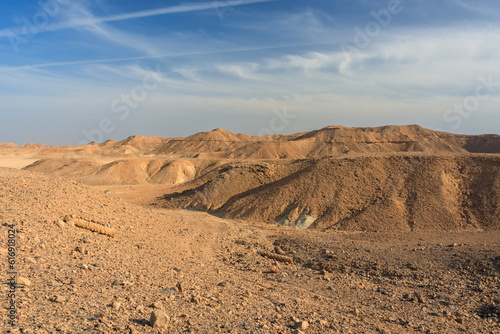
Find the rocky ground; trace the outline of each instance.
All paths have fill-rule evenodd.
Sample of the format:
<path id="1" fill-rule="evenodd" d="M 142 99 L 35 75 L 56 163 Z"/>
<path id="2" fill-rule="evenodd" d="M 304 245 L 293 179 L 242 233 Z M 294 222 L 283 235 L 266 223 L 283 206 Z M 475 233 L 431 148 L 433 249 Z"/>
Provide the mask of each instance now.
<path id="1" fill-rule="evenodd" d="M 9 284 L 2 285 L 2 304 L 0 326 L 5 333 L 499 333 L 500 324 L 500 232 L 417 232 L 378 233 L 300 231 L 293 229 L 221 219 L 204 213 L 189 211 L 170 211 L 131 204 L 110 193 L 72 181 L 24 171 L 0 168 L 0 244 L 2 281 L 8 282 L 8 224 L 16 224 L 18 288 L 15 299 L 19 302 L 19 327 L 11 328 L 7 322 Z M 115 229 L 118 233 L 113 238 L 74 226 L 61 220 L 71 214 Z M 265 251 L 292 257 L 292 265 L 262 256 Z"/>

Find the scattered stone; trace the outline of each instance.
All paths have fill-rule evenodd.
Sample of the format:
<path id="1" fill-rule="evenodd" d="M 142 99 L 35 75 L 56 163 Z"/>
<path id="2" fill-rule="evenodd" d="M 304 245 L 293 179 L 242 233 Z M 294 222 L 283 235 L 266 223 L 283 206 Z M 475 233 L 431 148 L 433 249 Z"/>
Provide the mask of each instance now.
<path id="1" fill-rule="evenodd" d="M 85 254 L 86 252 L 85 248 L 80 246 L 77 246 L 75 249 L 76 252 L 80 253 Z"/>
<path id="2" fill-rule="evenodd" d="M 458 244 L 456 243 L 451 243 L 453 244 L 450 244 L 447 246 L 451 248 L 458 247 Z"/>
<path id="3" fill-rule="evenodd" d="M 112 308 L 115 310 L 119 310 L 121 307 L 121 303 L 117 301 L 114 301 L 112 304 Z"/>
<path id="4" fill-rule="evenodd" d="M 218 283 L 218 286 L 225 287 L 227 286 L 227 282 L 225 281 Z"/>
<path id="5" fill-rule="evenodd" d="M 32 283 L 31 282 L 28 278 L 23 277 L 19 277 L 17 280 L 17 283 L 20 285 L 27 286 L 31 286 Z"/>
<path id="6" fill-rule="evenodd" d="M 328 322 L 325 320 L 319 319 L 321 320 L 317 320 L 317 323 L 322 327 L 326 327 L 328 326 Z"/>
<path id="7" fill-rule="evenodd" d="M 37 260 L 31 257 L 27 257 L 23 260 L 27 263 L 36 264 L 37 261 L 35 261 Z"/>
<path id="8" fill-rule="evenodd" d="M 90 242 L 89 238 L 85 237 L 79 240 L 79 241 L 83 243 L 89 244 L 91 241 Z"/>
<path id="9" fill-rule="evenodd" d="M 66 223 L 62 220 L 58 220 L 55 222 L 57 226 L 61 228 L 65 228 L 66 227 Z"/>
<path id="10" fill-rule="evenodd" d="M 199 295 L 193 295 L 191 298 L 191 302 L 196 303 L 194 304 L 199 304 L 201 300 L 201 299 Z"/>
<path id="11" fill-rule="evenodd" d="M 275 266 L 272 266 L 269 271 L 271 273 L 279 273 L 279 269 Z"/>
<path id="12" fill-rule="evenodd" d="M 414 295 L 418 302 L 418 303 L 425 304 L 426 302 L 426 300 L 424 299 L 420 293 L 416 292 L 415 291 Z"/>
<path id="13" fill-rule="evenodd" d="M 183 288 L 181 282 L 178 282 L 176 286 L 176 290 L 180 293 L 183 293 Z"/>
<path id="14" fill-rule="evenodd" d="M 153 328 L 166 329 L 169 323 L 170 319 L 169 316 L 162 310 L 158 309 L 153 311 L 152 310 L 149 322 L 150 324 Z"/>
<path id="15" fill-rule="evenodd" d="M 299 321 L 295 323 L 293 327 L 295 329 L 301 330 L 305 330 L 309 327 L 309 323 L 306 321 Z"/>
<path id="16" fill-rule="evenodd" d="M 158 309 L 162 309 L 163 305 L 159 302 L 155 302 L 150 306 L 153 308 Z"/>
<path id="17" fill-rule="evenodd" d="M 50 300 L 56 303 L 58 303 L 62 304 L 66 302 L 67 300 L 67 298 L 63 296 L 59 295 L 55 296 Z"/>
<path id="18" fill-rule="evenodd" d="M 161 291 L 161 293 L 166 294 L 173 294 L 177 291 L 173 289 L 165 289 Z"/>
<path id="19" fill-rule="evenodd" d="M 405 300 L 412 301 L 414 298 L 411 294 L 407 293 L 405 294 L 404 294 L 402 298 Z"/>
<path id="20" fill-rule="evenodd" d="M 357 318 L 361 313 L 361 311 L 357 308 L 355 308 L 353 312 L 353 313 Z"/>

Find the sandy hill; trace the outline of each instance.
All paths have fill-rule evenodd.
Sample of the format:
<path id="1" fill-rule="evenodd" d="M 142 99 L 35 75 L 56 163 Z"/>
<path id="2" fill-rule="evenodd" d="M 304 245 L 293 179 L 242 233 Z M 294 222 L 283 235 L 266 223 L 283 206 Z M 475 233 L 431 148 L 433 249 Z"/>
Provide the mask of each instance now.
<path id="1" fill-rule="evenodd" d="M 441 154 L 448 153 L 500 153 L 500 135 L 459 135 L 429 130 L 416 125 L 388 126 L 369 128 L 351 128 L 340 126 L 330 126 L 314 131 L 289 135 L 277 135 L 260 137 L 232 133 L 221 128 L 206 132 L 201 132 L 185 138 L 173 138 L 133 136 L 121 141 L 109 140 L 102 144 L 96 143 L 80 146 L 63 146 L 51 147 L 35 144 L 30 144 L 19 147 L 12 144 L 1 144 L 0 151 L 16 149 L 27 152 L 31 151 L 48 155 L 67 154 L 90 155 L 94 154 L 107 155 L 123 155 L 144 154 L 149 155 L 207 159 L 281 159 L 286 158 L 291 159 L 314 158 L 347 154 L 363 154 L 409 152 L 421 152 Z"/>
<path id="2" fill-rule="evenodd" d="M 190 208 L 208 210 L 223 217 L 243 219 L 258 222 L 277 223 L 290 226 L 345 230 L 388 231 L 393 230 L 455 230 L 498 229 L 500 217 L 500 157 L 459 155 L 443 156 L 416 154 L 390 156 L 343 158 L 329 158 L 297 161 L 290 164 L 274 162 L 247 164 L 229 164 L 206 176 L 201 185 L 194 184 L 186 190 L 165 195 L 157 204 L 171 208 Z"/>
<path id="3" fill-rule="evenodd" d="M 190 161 L 184 160 L 147 159 L 135 158 L 137 159 L 116 160 L 108 163 L 104 163 L 96 159 L 68 158 L 51 158 L 47 159 L 42 159 L 24 168 L 25 170 L 44 173 L 56 176 L 62 176 L 83 182 L 90 185 L 119 185 L 126 184 L 130 185 L 139 184 L 177 184 L 185 182 L 194 178 L 196 174 L 196 168 Z"/>
<path id="4" fill-rule="evenodd" d="M 157 146 L 168 139 L 160 137 L 144 136 L 132 136 L 120 142 L 109 143 L 115 148 L 118 149 L 123 149 L 123 146 L 132 147 L 138 150 L 147 150 Z"/>
<path id="5" fill-rule="evenodd" d="M 351 128 L 339 126 L 330 126 L 319 130 L 291 135 L 281 135 L 261 137 L 254 137 L 230 133 L 226 130 L 218 129 L 208 132 L 204 132 L 185 138 L 167 140 L 152 150 L 153 154 L 181 155 L 195 157 L 201 156 L 205 158 L 211 156 L 215 158 L 246 159 L 271 159 L 288 158 L 293 159 L 322 157 L 330 155 L 348 154 L 363 154 L 405 152 L 449 153 L 464 153 L 468 152 L 485 153 L 500 153 L 500 136 L 493 135 L 477 136 L 463 136 L 429 130 L 416 125 L 407 126 L 388 126 L 373 128 Z"/>
<path id="6" fill-rule="evenodd" d="M 133 136 L 119 142 L 111 141 L 75 147 L 40 147 L 39 160 L 24 169 L 69 178 L 91 185 L 165 185 L 163 196 L 155 200 L 144 190 L 141 196 L 160 207 L 207 210 L 222 217 L 304 228 L 377 231 L 398 230 L 465 230 L 497 229 L 498 224 L 500 135 L 467 136 L 429 130 L 416 125 L 364 128 L 351 128 L 340 126 L 330 126 L 314 131 L 294 134 L 259 137 L 235 134 L 223 129 L 202 132 L 185 138 L 172 138 Z"/>
<path id="7" fill-rule="evenodd" d="M 1 150 L 17 149 L 18 147 L 19 146 L 13 143 L 0 143 L 0 150 Z"/>

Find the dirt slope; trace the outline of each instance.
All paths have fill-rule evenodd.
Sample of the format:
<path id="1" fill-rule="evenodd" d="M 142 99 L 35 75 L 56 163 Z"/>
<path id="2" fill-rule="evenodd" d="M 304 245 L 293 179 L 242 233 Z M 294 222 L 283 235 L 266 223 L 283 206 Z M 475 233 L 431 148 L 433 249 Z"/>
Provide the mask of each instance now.
<path id="1" fill-rule="evenodd" d="M 251 164 L 229 164 L 210 176 L 204 185 L 167 195 L 157 204 L 168 208 L 185 207 L 209 210 L 223 217 L 243 219 L 258 222 L 274 223 L 279 222 L 286 225 L 296 225 L 304 219 L 314 220 L 312 228 L 347 230 L 381 231 L 400 230 L 428 230 L 500 229 L 500 156 L 476 156 L 464 155 L 442 156 L 413 154 L 374 157 L 332 158 L 299 161 L 289 164 L 271 162 Z"/>
<path id="2" fill-rule="evenodd" d="M 44 173 L 56 176 L 62 176 L 83 182 L 90 185 L 153 184 L 176 184 L 183 183 L 194 178 L 196 174 L 196 168 L 191 162 L 184 160 L 142 159 L 138 158 L 136 159 L 118 160 L 108 163 L 103 163 L 95 159 L 61 158 L 52 158 L 50 159 L 42 159 L 24 168 L 24 170 Z"/>

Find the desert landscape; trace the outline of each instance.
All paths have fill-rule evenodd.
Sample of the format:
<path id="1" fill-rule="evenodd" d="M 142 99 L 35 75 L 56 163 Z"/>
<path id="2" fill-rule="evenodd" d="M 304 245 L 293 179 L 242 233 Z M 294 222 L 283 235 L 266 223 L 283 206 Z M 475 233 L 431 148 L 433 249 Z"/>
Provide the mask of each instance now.
<path id="1" fill-rule="evenodd" d="M 125 140 L 74 146 L 57 146 L 0 144 L 0 206 L 1 222 L 0 247 L 3 296 L 1 323 L 4 333 L 500 333 L 500 135 L 458 135 L 410 125 L 367 128 L 332 127 L 290 135 L 249 136 L 220 129 L 177 138 L 133 136 Z"/>

